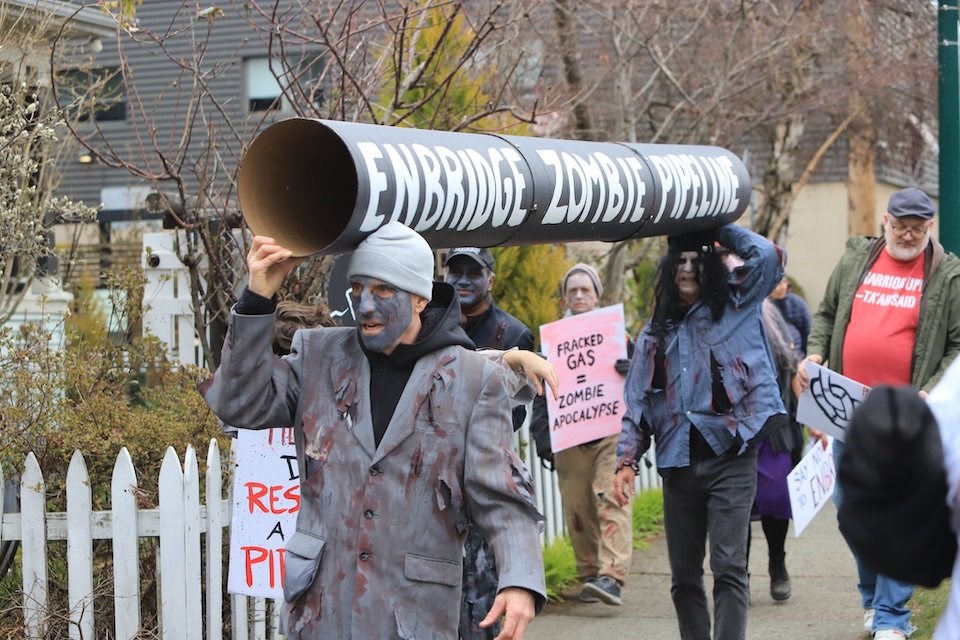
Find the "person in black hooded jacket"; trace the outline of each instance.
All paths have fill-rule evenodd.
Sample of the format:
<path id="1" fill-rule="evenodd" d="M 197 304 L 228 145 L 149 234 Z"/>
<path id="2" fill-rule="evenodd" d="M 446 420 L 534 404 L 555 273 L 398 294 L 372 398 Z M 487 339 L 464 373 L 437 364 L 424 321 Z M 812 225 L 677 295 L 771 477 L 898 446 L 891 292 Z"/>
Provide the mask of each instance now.
<path id="1" fill-rule="evenodd" d="M 532 333 L 521 321 L 496 305 L 493 299 L 492 291 L 495 280 L 495 258 L 488 249 L 476 247 L 455 247 L 448 252 L 444 260 L 444 281 L 455 289 L 460 305 L 460 325 L 477 348 L 505 349 L 516 348 L 532 352 L 534 342 Z M 498 576 L 495 558 L 478 527 L 470 520 L 465 543 L 461 603 L 460 640 L 492 640 L 501 632 L 498 624 L 484 629 L 478 625 L 490 608 L 497 593 Z M 513 426 L 515 431 L 521 427 L 526 416 L 526 405 L 513 408 Z"/>

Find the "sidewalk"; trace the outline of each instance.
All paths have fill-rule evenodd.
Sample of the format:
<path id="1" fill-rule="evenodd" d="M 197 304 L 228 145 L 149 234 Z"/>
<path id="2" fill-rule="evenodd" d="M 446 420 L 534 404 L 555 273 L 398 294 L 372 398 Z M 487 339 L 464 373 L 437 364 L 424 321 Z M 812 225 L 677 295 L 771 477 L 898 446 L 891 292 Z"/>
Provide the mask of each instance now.
<path id="1" fill-rule="evenodd" d="M 786 602 L 776 603 L 770 598 L 766 544 L 759 522 L 753 523 L 753 544 L 750 561 L 751 571 L 751 599 L 747 635 L 748 640 L 766 640 L 780 638 L 802 638 L 812 640 L 861 640 L 869 637 L 863 631 L 854 561 L 837 527 L 835 510 L 831 502 L 813 519 L 800 538 L 794 538 L 792 526 L 787 539 L 787 564 L 792 584 L 792 597 Z M 676 640 L 679 636 L 672 602 L 669 595 L 670 577 L 665 541 L 661 535 L 647 550 L 635 551 L 629 583 L 623 593 L 623 605 L 619 607 L 570 601 L 549 604 L 534 621 L 524 637 L 529 640 L 569 640 L 587 638 L 641 638 L 645 640 Z M 707 598 L 712 601 L 712 577 L 705 562 Z"/>

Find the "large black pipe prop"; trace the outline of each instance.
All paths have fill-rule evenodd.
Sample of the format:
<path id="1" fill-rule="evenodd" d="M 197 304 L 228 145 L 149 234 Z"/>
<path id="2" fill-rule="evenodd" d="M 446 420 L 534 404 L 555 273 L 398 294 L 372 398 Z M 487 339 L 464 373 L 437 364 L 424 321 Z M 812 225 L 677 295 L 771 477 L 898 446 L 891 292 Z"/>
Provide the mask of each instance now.
<path id="1" fill-rule="evenodd" d="M 244 158 L 239 177 L 239 194 L 243 215 L 254 233 L 270 236 L 297 255 L 328 254 L 352 250 L 367 235 L 391 220 L 398 220 L 421 233 L 435 247 L 529 244 L 592 240 L 613 241 L 702 230 L 736 220 L 748 205 L 751 189 L 750 177 L 739 158 L 718 147 L 587 142 L 486 134 L 455 133 L 309 119 L 289 119 L 270 126 L 254 140 Z"/>

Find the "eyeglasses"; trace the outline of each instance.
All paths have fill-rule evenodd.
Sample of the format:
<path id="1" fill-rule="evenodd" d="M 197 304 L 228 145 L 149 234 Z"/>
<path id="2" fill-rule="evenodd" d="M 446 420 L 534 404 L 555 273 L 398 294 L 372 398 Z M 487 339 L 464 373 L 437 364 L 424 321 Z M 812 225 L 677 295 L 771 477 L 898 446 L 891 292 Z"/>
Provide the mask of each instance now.
<path id="1" fill-rule="evenodd" d="M 914 237 L 919 237 L 925 235 L 929 228 L 929 223 L 922 223 L 918 225 L 904 225 L 892 219 L 888 219 L 888 223 L 892 231 L 899 236 L 906 236 L 908 233 Z"/>

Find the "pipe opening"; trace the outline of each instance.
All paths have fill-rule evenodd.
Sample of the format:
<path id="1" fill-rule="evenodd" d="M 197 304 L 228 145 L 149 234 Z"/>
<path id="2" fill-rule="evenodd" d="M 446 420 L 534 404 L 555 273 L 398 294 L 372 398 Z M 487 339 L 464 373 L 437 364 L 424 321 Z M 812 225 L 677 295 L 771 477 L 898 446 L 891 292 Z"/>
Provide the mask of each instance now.
<path id="1" fill-rule="evenodd" d="M 272 125 L 255 139 L 245 154 L 239 177 L 239 195 L 242 213 L 248 225 L 255 234 L 269 236 L 299 257 L 320 252 L 333 243 L 344 231 L 352 215 L 357 198 L 358 180 L 355 167 L 348 149 L 335 133 L 320 122 L 304 119 L 291 119 Z"/>

